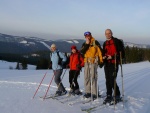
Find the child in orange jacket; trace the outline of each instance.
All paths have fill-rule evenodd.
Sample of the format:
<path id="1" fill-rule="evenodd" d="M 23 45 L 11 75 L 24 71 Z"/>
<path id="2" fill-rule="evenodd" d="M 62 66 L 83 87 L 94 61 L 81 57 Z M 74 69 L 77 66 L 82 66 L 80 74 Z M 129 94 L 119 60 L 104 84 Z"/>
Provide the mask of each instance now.
<path id="1" fill-rule="evenodd" d="M 76 46 L 72 46 L 71 48 L 71 52 L 69 65 L 70 69 L 69 74 L 69 80 L 71 91 L 70 89 L 70 94 L 74 94 L 73 95 L 77 94 L 77 95 L 81 94 L 81 93 L 79 89 L 79 85 L 77 79 L 80 73 L 81 68 L 84 66 L 84 60 L 82 56 L 78 50 L 77 50 Z"/>

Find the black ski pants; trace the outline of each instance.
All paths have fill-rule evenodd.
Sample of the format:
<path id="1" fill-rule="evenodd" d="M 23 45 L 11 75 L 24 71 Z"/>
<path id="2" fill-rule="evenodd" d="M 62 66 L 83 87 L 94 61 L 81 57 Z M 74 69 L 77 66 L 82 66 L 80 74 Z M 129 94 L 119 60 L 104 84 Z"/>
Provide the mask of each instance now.
<path id="1" fill-rule="evenodd" d="M 74 90 L 74 91 L 78 89 L 79 89 L 79 85 L 77 80 L 79 75 L 79 72 L 81 71 L 77 70 L 70 70 L 69 73 L 69 78 L 70 88 Z"/>
<path id="2" fill-rule="evenodd" d="M 113 96 L 112 95 L 112 91 L 114 88 L 114 80 L 115 76 L 117 79 L 118 68 L 119 68 L 118 64 L 116 64 L 116 76 L 115 75 L 115 64 L 113 63 L 107 63 L 106 65 L 105 63 L 104 69 L 105 73 L 106 83 L 107 95 Z M 120 96 L 120 91 L 118 86 L 116 81 L 116 96 Z"/>

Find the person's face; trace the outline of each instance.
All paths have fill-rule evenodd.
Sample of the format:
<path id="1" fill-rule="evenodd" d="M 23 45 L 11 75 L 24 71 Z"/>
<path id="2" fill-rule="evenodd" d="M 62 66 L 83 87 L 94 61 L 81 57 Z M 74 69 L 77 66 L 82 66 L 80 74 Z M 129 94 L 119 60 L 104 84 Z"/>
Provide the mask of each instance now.
<path id="1" fill-rule="evenodd" d="M 56 49 L 56 47 L 51 47 L 51 51 L 54 52 Z"/>
<path id="2" fill-rule="evenodd" d="M 72 49 L 72 53 L 76 53 L 76 49 Z"/>
<path id="3" fill-rule="evenodd" d="M 106 38 L 109 39 L 112 37 L 112 32 L 110 30 L 106 30 L 105 33 Z"/>
<path id="4" fill-rule="evenodd" d="M 90 35 L 86 35 L 85 38 L 88 38 L 90 40 L 92 36 Z"/>

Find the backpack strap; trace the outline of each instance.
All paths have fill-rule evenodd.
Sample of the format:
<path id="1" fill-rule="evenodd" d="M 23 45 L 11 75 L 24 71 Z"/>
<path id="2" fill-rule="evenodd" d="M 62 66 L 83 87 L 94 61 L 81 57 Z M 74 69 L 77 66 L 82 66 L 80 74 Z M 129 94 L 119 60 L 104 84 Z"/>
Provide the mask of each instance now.
<path id="1" fill-rule="evenodd" d="M 101 47 L 100 43 L 96 40 L 95 41 L 95 45 L 99 47 L 102 53 L 103 49 Z"/>
<path id="2" fill-rule="evenodd" d="M 52 52 L 50 52 L 50 59 L 52 56 Z"/>
<path id="3" fill-rule="evenodd" d="M 81 65 L 80 57 L 80 53 L 78 53 L 78 55 L 79 65 Z"/>
<path id="4" fill-rule="evenodd" d="M 81 54 L 79 52 L 78 54 L 79 66 L 81 65 L 81 59 L 80 61 Z M 82 67 L 81 66 L 80 71 L 82 71 Z M 80 73 L 79 72 L 79 74 L 80 74 Z"/>
<path id="5" fill-rule="evenodd" d="M 59 58 L 60 59 L 59 51 L 57 51 L 57 55 Z"/>
<path id="6" fill-rule="evenodd" d="M 50 52 L 50 62 L 52 62 L 51 57 L 52 59 L 52 52 Z"/>

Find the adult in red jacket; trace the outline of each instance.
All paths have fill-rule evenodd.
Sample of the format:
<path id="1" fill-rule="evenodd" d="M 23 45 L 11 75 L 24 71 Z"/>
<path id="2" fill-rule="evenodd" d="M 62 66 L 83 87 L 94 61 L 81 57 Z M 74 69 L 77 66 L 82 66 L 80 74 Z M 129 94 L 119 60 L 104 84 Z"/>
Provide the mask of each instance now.
<path id="1" fill-rule="evenodd" d="M 69 65 L 70 69 L 69 74 L 69 80 L 71 91 L 70 89 L 70 94 L 74 94 L 73 95 L 77 94 L 77 95 L 81 94 L 80 90 L 79 89 L 79 85 L 77 79 L 80 73 L 81 68 L 84 66 L 84 62 L 83 58 L 80 53 L 77 49 L 76 46 L 72 46 L 71 48 L 71 52 Z"/>

